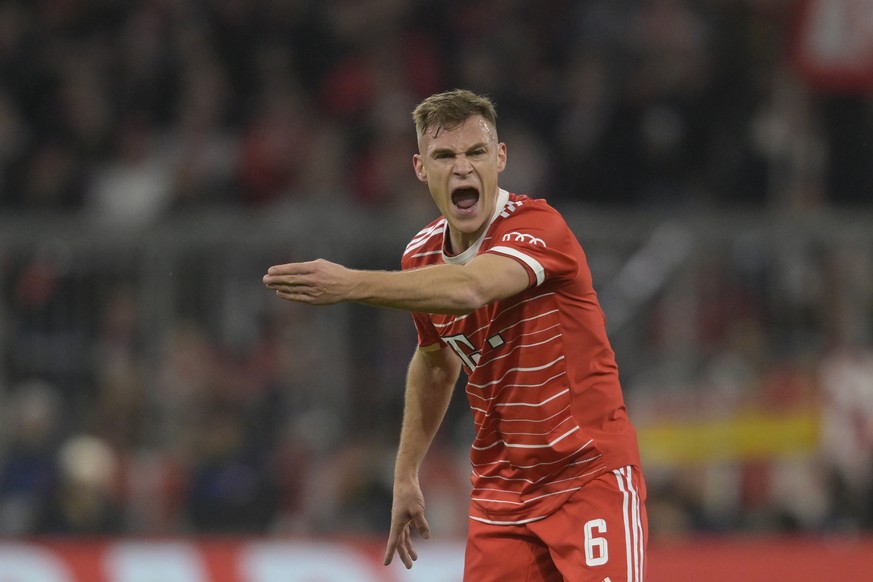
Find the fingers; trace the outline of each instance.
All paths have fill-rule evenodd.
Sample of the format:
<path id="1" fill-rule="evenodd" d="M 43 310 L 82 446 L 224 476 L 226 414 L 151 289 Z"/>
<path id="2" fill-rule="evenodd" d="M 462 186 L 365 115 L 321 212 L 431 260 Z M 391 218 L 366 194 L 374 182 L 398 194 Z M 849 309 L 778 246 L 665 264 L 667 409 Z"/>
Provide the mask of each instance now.
<path id="1" fill-rule="evenodd" d="M 411 569 L 414 563 L 419 557 L 412 542 L 411 526 L 413 522 L 408 522 L 402 526 L 392 526 L 383 563 L 386 566 L 392 562 L 395 552 L 407 569 Z M 423 530 L 418 524 L 416 528 L 420 533 L 424 531 L 423 537 L 426 539 L 430 534 L 429 528 L 425 522 Z"/>
<path id="2" fill-rule="evenodd" d="M 290 263 L 286 264 L 271 266 L 262 278 L 263 285 L 275 292 L 282 299 L 290 301 L 313 304 L 318 303 L 318 298 L 322 295 L 323 289 L 317 282 L 312 279 L 314 271 L 312 267 L 313 263 Z"/>
<path id="3" fill-rule="evenodd" d="M 267 271 L 267 275 L 277 276 L 303 274 L 309 272 L 311 269 L 311 262 L 304 262 L 300 263 L 290 263 L 270 266 Z"/>
<path id="4" fill-rule="evenodd" d="M 383 565 L 387 566 L 391 564 L 395 552 L 395 548 L 389 538 L 389 541 L 386 547 L 386 551 L 383 560 Z"/>
<path id="5" fill-rule="evenodd" d="M 395 552 L 408 570 L 412 567 L 413 561 L 417 560 L 417 554 L 412 546 L 410 537 L 408 524 L 402 526 L 392 525 L 383 565 L 388 565 L 392 562 Z"/>
<path id="6" fill-rule="evenodd" d="M 404 560 L 404 564 L 406 564 L 407 568 L 412 568 L 412 563 L 418 559 L 418 555 L 413 546 L 412 542 L 411 531 L 409 527 L 405 528 L 404 545 L 404 549 L 407 556 L 409 560 Z"/>
<path id="7" fill-rule="evenodd" d="M 393 559 L 394 554 L 398 546 L 400 538 L 404 526 L 400 525 L 396 520 L 392 518 L 391 523 L 384 561 L 383 562 L 386 566 L 390 564 Z"/>
<path id="8" fill-rule="evenodd" d="M 280 271 L 286 267 L 294 267 L 294 265 L 281 265 L 277 267 L 271 267 L 267 274 L 261 279 L 266 287 L 274 291 L 279 297 L 290 301 L 305 302 L 311 301 L 312 292 L 315 290 L 309 281 L 304 278 L 301 273 L 284 272 Z M 275 273 L 274 269 L 279 269 Z"/>
<path id="9" fill-rule="evenodd" d="M 267 286 L 271 288 L 276 288 L 282 286 L 300 286 L 308 284 L 308 280 L 299 274 L 295 275 L 285 274 L 279 275 L 269 274 L 262 277 L 262 282 Z"/>
<path id="10" fill-rule="evenodd" d="M 266 274 L 262 278 L 262 282 L 268 287 L 272 289 L 277 289 L 284 286 L 299 285 L 306 281 L 300 277 L 311 272 L 311 268 L 308 263 L 287 263 L 289 264 L 276 265 L 269 267 Z"/>
<path id="11" fill-rule="evenodd" d="M 418 514 L 414 519 L 414 524 L 420 536 L 424 539 L 429 539 L 430 535 L 430 530 L 429 525 L 423 514 Z"/>
<path id="12" fill-rule="evenodd" d="M 302 292 L 291 289 L 276 288 L 275 291 L 277 296 L 282 299 L 299 303 L 314 303 L 314 299 L 309 295 Z"/>

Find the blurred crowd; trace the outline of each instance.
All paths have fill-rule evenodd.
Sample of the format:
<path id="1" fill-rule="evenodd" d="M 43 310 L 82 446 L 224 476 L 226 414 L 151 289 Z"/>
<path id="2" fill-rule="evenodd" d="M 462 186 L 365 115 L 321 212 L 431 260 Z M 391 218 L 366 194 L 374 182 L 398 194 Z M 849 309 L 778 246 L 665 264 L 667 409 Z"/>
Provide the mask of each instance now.
<path id="1" fill-rule="evenodd" d="M 585 203 L 658 207 L 759 205 L 794 206 L 868 202 L 873 173 L 866 161 L 873 125 L 869 96 L 860 91 L 824 92 L 806 82 L 794 50 L 801 3 L 790 0 L 594 0 L 579 1 L 303 0 L 89 0 L 0 1 L 0 209 L 87 212 L 110 223 L 144 224 L 176 209 L 218 204 L 257 205 L 301 197 L 332 198 L 363 205 L 412 205 L 410 108 L 429 93 L 460 85 L 493 95 L 499 105 L 502 139 L 511 145 L 506 181 L 517 191 Z"/>
<path id="2" fill-rule="evenodd" d="M 296 202 L 341 204 L 376 211 L 428 213 L 430 203 L 410 168 L 415 144 L 409 112 L 420 99 L 435 91 L 464 86 L 494 96 L 510 161 L 502 180 L 505 187 L 562 203 L 666 213 L 673 209 L 774 209 L 779 212 L 851 206 L 869 208 L 873 199 L 873 107 L 869 91 L 825 88 L 806 78 L 792 51 L 801 2 L 786 0 L 415 0 L 0 0 L 0 213 L 18 216 L 86 216 L 97 229 L 146 229 L 170 214 L 191 216 L 206 208 L 255 209 Z M 388 529 L 392 464 L 406 360 L 415 340 L 407 317 L 352 308 L 344 325 L 369 331 L 379 340 L 355 342 L 342 415 L 323 407 L 324 371 L 336 365 L 311 311 L 244 294 L 239 283 L 222 282 L 238 303 L 254 304 L 254 329 L 217 335 L 213 312 L 199 301 L 196 269 L 178 301 L 192 316 L 167 322 L 157 348 L 142 341 L 150 321 L 129 268 L 81 275 L 36 257 L 6 256 L 0 248 L 1 317 L 0 534 L 384 532 Z M 734 248 L 733 261 L 702 267 L 695 280 L 696 324 L 678 316 L 688 297 L 672 298 L 638 324 L 650 352 L 618 355 L 651 364 L 694 358 L 682 374 L 688 387 L 673 398 L 688 401 L 688 392 L 711 394 L 707 410 L 746 404 L 813 408 L 822 414 L 822 449 L 782 472 L 750 462 L 710 468 L 706 483 L 698 470 L 652 472 L 653 534 L 725 529 L 852 529 L 873 527 L 873 288 L 870 247 L 859 254 L 788 248 L 750 253 Z M 438 532 L 460 533 L 466 524 L 468 418 L 462 398 L 456 400 L 424 471 L 431 523 Z M 629 401 L 644 414 L 656 405 L 644 396 L 676 389 L 676 372 L 629 378 Z"/>

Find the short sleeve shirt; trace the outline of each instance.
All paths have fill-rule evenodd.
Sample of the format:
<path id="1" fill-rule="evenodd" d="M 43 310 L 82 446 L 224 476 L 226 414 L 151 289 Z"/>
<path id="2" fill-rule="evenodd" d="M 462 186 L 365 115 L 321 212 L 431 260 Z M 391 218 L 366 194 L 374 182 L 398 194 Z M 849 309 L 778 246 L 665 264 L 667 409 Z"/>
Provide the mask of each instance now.
<path id="1" fill-rule="evenodd" d="M 529 286 L 523 293 L 484 306 L 467 315 L 413 313 L 420 350 L 450 347 L 459 356 L 468 379 L 466 393 L 474 418 L 476 436 L 470 450 L 472 490 L 471 518 L 488 523 L 523 523 L 547 516 L 584 484 L 605 471 L 640 462 L 636 434 L 626 414 L 614 353 L 607 338 L 604 315 L 599 305 L 583 249 L 561 215 L 545 201 L 501 191 L 489 227 L 475 244 L 458 256 L 446 253 L 447 226 L 444 217 L 433 221 L 412 239 L 402 257 L 404 270 L 449 263 L 465 264 L 481 253 L 494 253 L 516 261 L 528 272 Z"/>

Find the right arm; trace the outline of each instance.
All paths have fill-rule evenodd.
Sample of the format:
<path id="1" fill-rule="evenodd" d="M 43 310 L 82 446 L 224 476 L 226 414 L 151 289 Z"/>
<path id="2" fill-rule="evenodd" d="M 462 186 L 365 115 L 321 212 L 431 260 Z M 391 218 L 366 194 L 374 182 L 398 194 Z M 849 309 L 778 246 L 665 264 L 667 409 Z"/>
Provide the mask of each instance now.
<path id="1" fill-rule="evenodd" d="M 518 294 L 531 284 L 526 269 L 516 260 L 494 253 L 482 253 L 465 265 L 443 264 L 414 269 L 394 271 L 356 270 L 321 259 L 313 261 L 272 266 L 262 280 L 282 298 L 291 301 L 315 305 L 327 305 L 345 301 L 352 301 L 374 306 L 395 308 L 415 312 L 458 314 L 466 314 L 488 303 Z"/>
<path id="2" fill-rule="evenodd" d="M 391 564 L 395 551 L 406 567 L 411 568 L 418 555 L 412 546 L 410 527 L 415 527 L 423 538 L 429 537 L 429 527 L 424 515 L 424 501 L 419 481 L 419 469 L 427 452 L 446 413 L 454 387 L 460 373 L 460 361 L 450 348 L 444 347 L 438 350 L 427 352 L 420 349 L 415 352 L 410 363 L 407 375 L 403 420 L 395 469 L 391 525 L 384 563 Z"/>

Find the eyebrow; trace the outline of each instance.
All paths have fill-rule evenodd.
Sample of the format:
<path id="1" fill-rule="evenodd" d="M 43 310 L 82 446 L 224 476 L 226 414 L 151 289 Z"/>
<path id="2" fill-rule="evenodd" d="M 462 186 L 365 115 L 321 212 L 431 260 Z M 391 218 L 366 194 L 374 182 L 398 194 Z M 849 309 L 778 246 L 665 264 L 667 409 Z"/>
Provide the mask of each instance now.
<path id="1" fill-rule="evenodd" d="M 430 155 L 435 155 L 448 153 L 450 154 L 454 154 L 456 153 L 454 149 L 447 147 L 442 147 L 431 150 Z M 478 142 L 466 148 L 465 152 L 469 152 L 478 149 L 487 149 L 488 145 L 487 142 L 481 141 L 483 142 Z"/>

